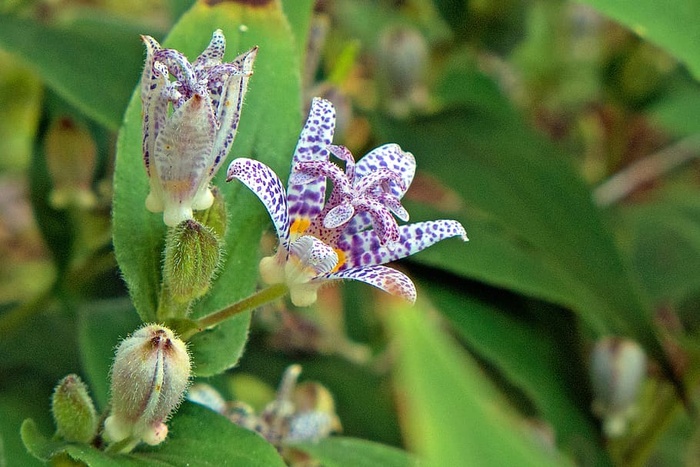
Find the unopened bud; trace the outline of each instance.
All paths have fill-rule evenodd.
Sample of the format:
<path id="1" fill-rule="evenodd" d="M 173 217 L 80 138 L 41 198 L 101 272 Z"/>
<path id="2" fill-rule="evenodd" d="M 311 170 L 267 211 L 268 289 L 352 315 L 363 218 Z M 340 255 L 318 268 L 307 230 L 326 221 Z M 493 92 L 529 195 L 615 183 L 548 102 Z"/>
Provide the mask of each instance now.
<path id="1" fill-rule="evenodd" d="M 61 380 L 55 388 L 52 398 L 52 411 L 58 435 L 67 441 L 74 442 L 89 443 L 96 435 L 98 424 L 98 419 L 93 402 L 88 393 L 86 386 L 76 374 L 70 374 Z"/>
<path id="2" fill-rule="evenodd" d="M 201 297 L 208 292 L 214 275 L 219 265 L 221 249 L 217 236 L 207 227 L 193 220 L 185 220 L 169 232 L 166 242 L 164 266 L 164 280 L 171 298 L 176 302 L 183 303 L 188 303 Z"/>
<path id="3" fill-rule="evenodd" d="M 212 206 L 205 210 L 195 212 L 195 219 L 212 230 L 215 235 L 221 240 L 225 237 L 227 225 L 227 212 L 225 200 L 223 195 L 218 187 L 215 186 L 210 189 L 214 199 Z"/>
<path id="4" fill-rule="evenodd" d="M 70 118 L 64 116 L 52 122 L 46 134 L 44 142 L 44 148 L 48 170 L 53 183 L 53 190 L 50 196 L 50 201 L 55 208 L 64 208 L 70 205 L 86 208 L 94 206 L 96 202 L 95 196 L 91 189 L 97 157 L 97 147 L 89 131 Z"/>
<path id="5" fill-rule="evenodd" d="M 164 422 L 181 402 L 189 381 L 191 365 L 186 345 L 168 329 L 162 326 L 152 324 L 144 326 L 122 341 L 117 350 L 111 374 L 111 413 L 105 422 L 105 434 L 109 441 L 118 442 L 128 438 L 154 445 L 163 441 L 167 435 L 167 427 Z"/>
<path id="6" fill-rule="evenodd" d="M 612 437 L 624 434 L 629 420 L 634 414 L 636 399 L 646 374 L 647 361 L 644 351 L 636 342 L 616 337 L 606 337 L 596 343 L 591 356 L 591 378 L 595 398 L 593 404 L 593 411 L 603 419 L 604 429 L 607 435 Z"/>

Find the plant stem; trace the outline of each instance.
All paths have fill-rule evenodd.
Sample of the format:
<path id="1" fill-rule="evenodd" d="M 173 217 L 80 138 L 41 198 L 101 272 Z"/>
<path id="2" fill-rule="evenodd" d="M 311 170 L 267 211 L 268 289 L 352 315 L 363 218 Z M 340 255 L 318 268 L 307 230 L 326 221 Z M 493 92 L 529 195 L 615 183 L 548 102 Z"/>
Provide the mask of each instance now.
<path id="1" fill-rule="evenodd" d="M 246 298 L 201 318 L 196 321 L 197 328 L 184 332 L 180 337 L 185 340 L 190 339 L 193 335 L 215 326 L 232 317 L 241 313 L 252 310 L 261 306 L 279 299 L 288 293 L 288 287 L 284 284 L 275 284 L 261 290 Z"/>

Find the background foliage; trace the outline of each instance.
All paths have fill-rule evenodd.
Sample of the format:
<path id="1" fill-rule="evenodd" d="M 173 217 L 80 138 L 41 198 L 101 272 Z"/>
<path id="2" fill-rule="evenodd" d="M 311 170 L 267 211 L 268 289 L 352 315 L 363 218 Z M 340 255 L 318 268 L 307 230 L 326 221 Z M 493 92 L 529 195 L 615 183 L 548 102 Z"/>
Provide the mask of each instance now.
<path id="1" fill-rule="evenodd" d="M 334 395 L 343 435 L 294 447 L 326 465 L 412 465 L 420 457 L 429 465 L 697 465 L 700 449 L 696 407 L 700 318 L 700 211 L 697 156 L 700 152 L 699 3 L 695 0 L 652 1 L 462 0 L 77 1 L 1 0 L 0 5 L 0 453 L 0 466 L 40 464 L 22 445 L 20 425 L 24 442 L 43 459 L 60 452 L 91 465 L 282 464 L 279 454 L 261 438 L 194 404 L 186 403 L 172 419 L 169 442 L 122 457 L 49 439 L 54 430 L 48 406 L 53 385 L 69 372 L 83 375 L 100 410 L 108 404 L 108 373 L 115 344 L 144 321 L 155 320 L 164 228 L 160 217 L 144 210 L 147 181 L 140 154 L 140 99 L 136 87 L 145 53 L 137 35 L 149 34 L 194 59 L 218 27 L 227 35 L 227 59 L 257 44 L 260 49 L 232 156 L 255 157 L 285 176 L 307 104 L 318 94 L 332 99 L 339 110 L 337 141 L 358 156 L 383 142 L 396 142 L 416 156 L 419 174 L 405 201 L 413 220 L 455 218 L 465 225 L 471 242 L 446 241 L 398 265 L 417 282 L 420 299 L 412 309 L 366 286 L 349 283 L 323 290 L 318 305 L 300 311 L 282 303 L 237 317 L 191 342 L 197 378 L 215 385 L 228 397 L 263 406 L 288 364 L 301 363 L 303 380 L 321 381 Z M 651 359 L 635 416 L 623 436 L 608 438 L 593 412 L 588 360 L 595 341 L 608 334 L 636 340 Z M 229 216 L 225 262 L 209 294 L 195 305 L 194 316 L 202 316 L 255 291 L 259 250 L 267 249 L 268 214 L 240 184 L 224 184 L 222 172 L 215 180 L 227 201 Z M 56 131 L 65 136 L 63 145 L 50 144 Z M 69 192 L 67 204 L 55 194 Z"/>

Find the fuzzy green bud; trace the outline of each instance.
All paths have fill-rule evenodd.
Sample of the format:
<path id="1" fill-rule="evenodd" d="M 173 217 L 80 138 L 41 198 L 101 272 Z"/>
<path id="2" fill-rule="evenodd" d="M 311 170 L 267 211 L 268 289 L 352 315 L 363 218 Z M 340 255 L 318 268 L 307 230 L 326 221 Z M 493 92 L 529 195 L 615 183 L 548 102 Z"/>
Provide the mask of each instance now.
<path id="1" fill-rule="evenodd" d="M 225 200 L 223 195 L 218 187 L 215 186 L 210 189 L 214 199 L 212 206 L 205 210 L 195 212 L 195 219 L 212 230 L 215 235 L 222 240 L 225 236 L 227 225 L 227 212 Z"/>
<path id="2" fill-rule="evenodd" d="M 44 150 L 49 173 L 53 183 L 53 190 L 50 196 L 51 204 L 57 208 L 64 208 L 73 205 L 83 208 L 93 207 L 96 203 L 96 198 L 91 189 L 97 157 L 97 147 L 88 129 L 80 125 L 72 119 L 67 117 L 63 117 L 52 122 L 47 131 L 44 141 Z"/>
<path id="3" fill-rule="evenodd" d="M 70 374 L 62 379 L 55 388 L 52 398 L 52 414 L 57 427 L 57 434 L 67 441 L 73 442 L 88 443 L 96 436 L 98 424 L 98 419 L 93 402 L 88 393 L 86 386 L 76 374 Z"/>
<path id="4" fill-rule="evenodd" d="M 185 343 L 174 335 L 172 331 L 160 325 L 151 324 L 142 327 L 121 342 L 117 350 L 111 374 L 111 412 L 105 423 L 105 435 L 110 442 L 117 442 L 130 438 L 135 442 L 143 441 L 151 445 L 156 445 L 163 441 L 167 435 L 168 428 L 164 423 L 181 402 L 189 381 L 191 368 L 190 359 Z"/>
<path id="5" fill-rule="evenodd" d="M 171 299 L 179 303 L 188 303 L 201 297 L 208 292 L 214 275 L 219 265 L 221 254 L 221 247 L 218 239 L 211 229 L 193 220 L 185 220 L 169 231 L 166 242 L 164 266 L 164 281 Z"/>

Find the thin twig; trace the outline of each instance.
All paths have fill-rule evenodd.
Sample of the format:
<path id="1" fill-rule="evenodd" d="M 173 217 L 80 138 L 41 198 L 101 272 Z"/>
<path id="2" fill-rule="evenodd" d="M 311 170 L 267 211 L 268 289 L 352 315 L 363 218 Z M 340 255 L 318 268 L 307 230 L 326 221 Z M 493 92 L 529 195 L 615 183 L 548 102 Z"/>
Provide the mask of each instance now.
<path id="1" fill-rule="evenodd" d="M 602 207 L 606 207 L 616 203 L 623 199 L 643 185 L 657 179 L 689 161 L 700 156 L 700 134 L 695 134 L 685 138 L 674 144 L 658 152 L 648 156 L 634 163 L 612 176 L 597 187 L 592 194 L 596 204 Z"/>

